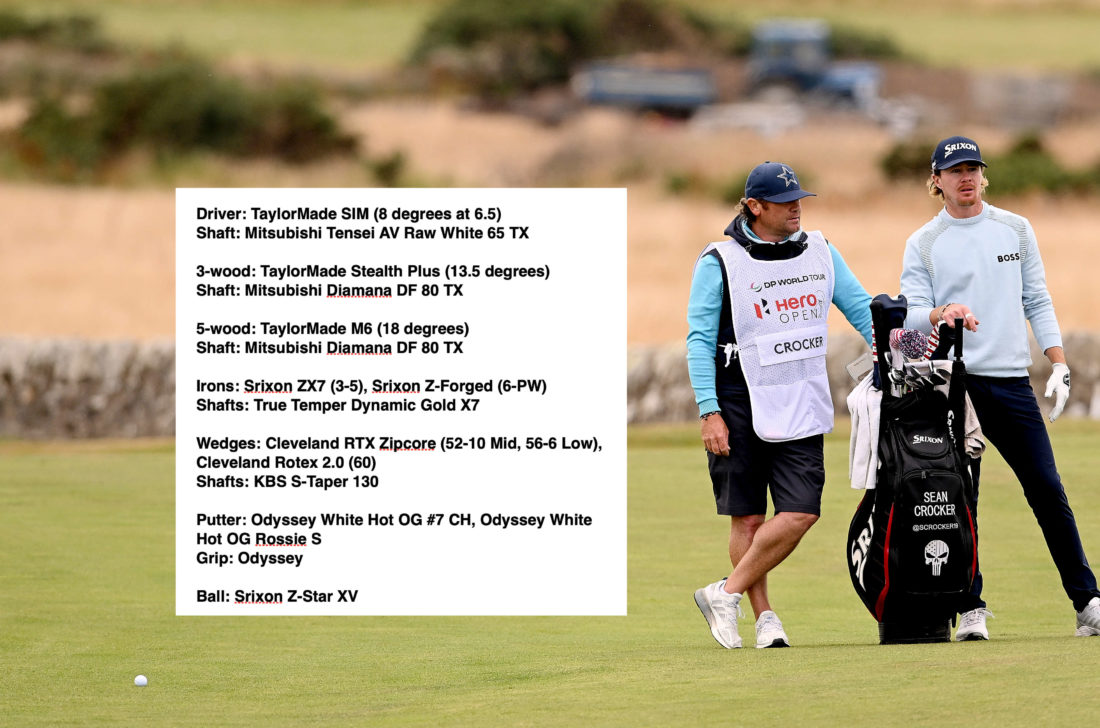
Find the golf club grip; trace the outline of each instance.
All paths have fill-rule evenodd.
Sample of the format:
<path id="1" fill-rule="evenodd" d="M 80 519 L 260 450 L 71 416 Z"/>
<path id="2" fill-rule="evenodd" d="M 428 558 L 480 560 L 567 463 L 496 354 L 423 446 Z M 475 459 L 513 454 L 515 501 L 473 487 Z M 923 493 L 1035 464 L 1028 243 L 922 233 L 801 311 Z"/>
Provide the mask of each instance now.
<path id="1" fill-rule="evenodd" d="M 963 356 L 963 328 L 965 320 L 962 318 L 955 318 L 955 359 L 961 361 Z"/>

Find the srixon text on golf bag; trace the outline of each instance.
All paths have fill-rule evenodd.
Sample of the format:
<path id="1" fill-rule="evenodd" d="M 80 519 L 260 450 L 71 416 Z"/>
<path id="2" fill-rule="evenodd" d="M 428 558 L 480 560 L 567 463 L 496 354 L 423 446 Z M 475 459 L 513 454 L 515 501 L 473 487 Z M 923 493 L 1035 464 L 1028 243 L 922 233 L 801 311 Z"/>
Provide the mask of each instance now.
<path id="1" fill-rule="evenodd" d="M 965 401 L 965 371 L 961 361 L 961 333 L 956 341 L 948 393 L 936 386 L 896 386 L 903 382 L 879 343 L 876 364 L 882 391 L 876 487 L 866 492 L 850 524 L 846 555 L 854 588 L 879 625 L 881 643 L 948 641 L 958 599 L 969 591 L 977 568 L 977 540 L 970 458 L 965 453 L 962 429 Z M 880 295 L 871 303 L 876 342 L 889 342 L 889 334 L 905 317 L 905 300 Z"/>

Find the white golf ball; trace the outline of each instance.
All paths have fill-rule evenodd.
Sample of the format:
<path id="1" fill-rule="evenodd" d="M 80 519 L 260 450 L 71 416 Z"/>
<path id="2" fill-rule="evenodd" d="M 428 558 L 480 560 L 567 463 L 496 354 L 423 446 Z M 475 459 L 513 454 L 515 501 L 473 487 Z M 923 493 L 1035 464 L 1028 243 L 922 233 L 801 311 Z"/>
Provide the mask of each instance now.
<path id="1" fill-rule="evenodd" d="M 137 675 L 134 679 L 135 686 L 143 687 L 148 684 L 148 679 L 143 675 Z"/>

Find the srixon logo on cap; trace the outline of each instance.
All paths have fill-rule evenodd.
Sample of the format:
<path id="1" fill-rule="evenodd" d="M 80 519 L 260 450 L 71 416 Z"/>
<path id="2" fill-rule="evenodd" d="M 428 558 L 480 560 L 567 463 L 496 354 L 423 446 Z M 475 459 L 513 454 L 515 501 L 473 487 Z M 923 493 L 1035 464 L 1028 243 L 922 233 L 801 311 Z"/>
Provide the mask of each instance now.
<path id="1" fill-rule="evenodd" d="M 956 143 L 945 145 L 943 155 L 945 159 L 953 153 L 957 151 L 966 150 L 977 152 L 978 148 L 975 144 L 960 142 L 961 143 Z"/>

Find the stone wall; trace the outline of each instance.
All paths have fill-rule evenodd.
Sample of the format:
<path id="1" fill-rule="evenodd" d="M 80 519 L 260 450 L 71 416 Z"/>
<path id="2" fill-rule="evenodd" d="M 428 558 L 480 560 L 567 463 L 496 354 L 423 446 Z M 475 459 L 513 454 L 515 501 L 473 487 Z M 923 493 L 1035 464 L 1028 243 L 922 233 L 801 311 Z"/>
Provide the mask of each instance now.
<path id="1" fill-rule="evenodd" d="M 175 351 L 173 342 L 0 339 L 0 437 L 61 438 L 172 436 L 175 430 Z M 634 347 L 628 350 L 628 423 L 683 422 L 697 419 L 697 410 L 688 378 L 683 344 L 651 347 Z M 1064 338 L 1074 381 L 1065 416 L 1100 419 L 1100 334 L 1070 334 Z M 829 343 L 828 369 L 837 415 L 847 415 L 845 399 L 854 384 L 844 366 L 868 349 L 860 338 L 853 336 L 832 336 Z M 1032 383 L 1045 414 L 1050 404 L 1042 395 L 1051 366 L 1033 345 Z"/>
<path id="2" fill-rule="evenodd" d="M 175 429 L 175 351 L 173 342 L 50 340 L 1 338 L 0 343 L 0 437 L 61 438 L 172 436 Z"/>
<path id="3" fill-rule="evenodd" d="M 675 422 L 692 420 L 699 416 L 688 378 L 685 345 L 634 347 L 628 352 L 628 422 L 635 423 Z M 1071 396 L 1063 416 L 1100 419 L 1100 334 L 1077 333 L 1064 336 L 1065 349 L 1072 374 Z M 847 416 L 846 397 L 855 384 L 844 366 L 869 349 L 860 337 L 852 335 L 830 336 L 827 364 L 835 409 L 838 416 Z M 1032 341 L 1031 382 L 1045 416 L 1051 403 L 1042 396 L 1051 370 L 1049 363 Z"/>

